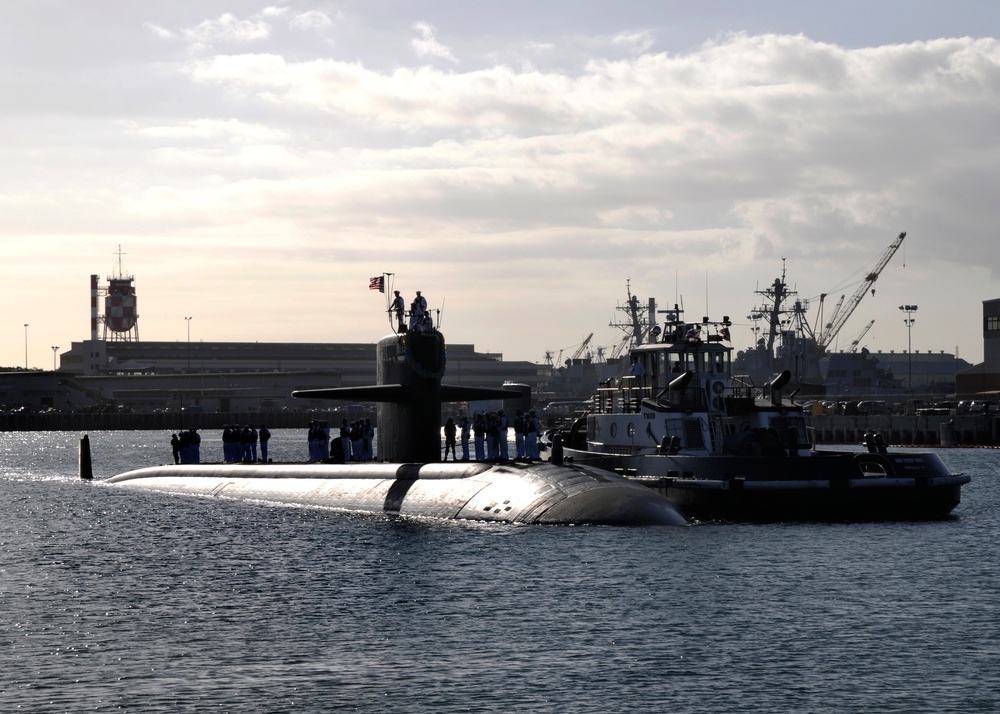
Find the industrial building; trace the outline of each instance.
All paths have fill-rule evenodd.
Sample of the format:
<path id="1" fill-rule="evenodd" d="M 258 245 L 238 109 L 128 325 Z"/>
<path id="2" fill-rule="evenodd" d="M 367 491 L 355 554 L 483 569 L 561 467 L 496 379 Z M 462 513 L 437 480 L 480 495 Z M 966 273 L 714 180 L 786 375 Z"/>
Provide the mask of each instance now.
<path id="1" fill-rule="evenodd" d="M 292 390 L 374 384 L 376 380 L 375 343 L 183 342 L 140 341 L 137 296 L 132 276 L 119 271 L 101 288 L 97 274 L 90 277 L 90 339 L 74 343 L 59 356 L 59 367 L 51 372 L 23 371 L 0 373 L 0 409 L 8 413 L 14 410 L 71 412 L 102 411 L 142 412 L 179 411 L 232 414 L 332 408 L 330 401 L 316 402 L 291 398 Z M 501 354 L 477 352 L 472 344 L 448 344 L 445 383 L 481 387 L 498 387 L 507 382 L 517 382 L 536 390 L 549 379 L 549 367 L 523 361 L 504 361 Z M 104 314 L 98 313 L 103 296 Z"/>

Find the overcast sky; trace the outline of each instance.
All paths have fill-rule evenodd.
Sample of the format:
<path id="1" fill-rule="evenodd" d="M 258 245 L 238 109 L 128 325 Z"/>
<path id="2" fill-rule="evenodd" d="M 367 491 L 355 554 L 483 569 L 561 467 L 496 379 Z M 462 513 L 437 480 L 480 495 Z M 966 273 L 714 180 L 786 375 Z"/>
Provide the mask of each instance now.
<path id="1" fill-rule="evenodd" d="M 609 325 L 627 291 L 665 306 L 681 300 L 690 318 L 731 316 L 734 347 L 753 344 L 748 317 L 762 290 L 787 268 L 788 279 L 817 317 L 818 296 L 825 293 L 827 317 L 839 295 L 850 295 L 899 232 L 909 236 L 838 337 L 842 349 L 875 319 L 862 343 L 874 352 L 907 349 L 901 304 L 917 304 L 913 349 L 953 352 L 974 364 L 982 359 L 982 301 L 998 297 L 1000 176 L 1000 3 L 993 0 L 792 2 L 402 1 L 33 0 L 0 2 L 0 283 L 4 302 L 0 367 L 28 365 L 51 370 L 53 354 L 89 337 L 89 276 L 117 273 L 119 245 L 125 273 L 135 276 L 141 340 L 186 340 L 189 316 L 192 341 L 374 342 L 389 331 L 383 296 L 368 290 L 369 278 L 387 271 L 408 301 L 418 288 L 442 314 L 446 339 L 534 362 L 575 348 L 592 332 L 592 347 L 614 345 L 623 333 Z"/>

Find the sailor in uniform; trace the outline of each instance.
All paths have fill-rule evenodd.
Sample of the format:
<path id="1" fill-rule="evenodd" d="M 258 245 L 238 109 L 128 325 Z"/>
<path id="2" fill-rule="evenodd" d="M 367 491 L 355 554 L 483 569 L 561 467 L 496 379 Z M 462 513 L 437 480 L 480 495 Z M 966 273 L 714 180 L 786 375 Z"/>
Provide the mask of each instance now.
<path id="1" fill-rule="evenodd" d="M 525 449 L 525 433 L 526 425 L 523 410 L 517 409 L 514 421 L 516 459 L 520 460 L 525 458 L 526 454 Z"/>
<path id="2" fill-rule="evenodd" d="M 363 445 L 363 425 L 359 420 L 351 423 L 351 435 L 352 461 L 359 462 L 364 460 Z"/>
<path id="3" fill-rule="evenodd" d="M 504 461 L 509 461 L 509 456 L 508 431 L 509 426 L 508 419 L 502 409 L 498 411 L 498 436 L 499 458 Z"/>
<path id="4" fill-rule="evenodd" d="M 462 461 L 470 461 L 470 454 L 469 447 L 471 427 L 470 421 L 467 416 L 462 416 L 460 424 L 461 429 L 460 431 L 461 437 L 460 435 L 463 457 Z"/>
<path id="5" fill-rule="evenodd" d="M 268 443 L 271 435 L 265 424 L 261 424 L 259 432 L 260 450 L 260 460 L 263 464 L 268 462 Z"/>
<path id="6" fill-rule="evenodd" d="M 534 409 L 529 412 L 527 421 L 526 440 L 525 450 L 527 458 L 536 460 L 540 459 L 537 439 L 541 426 Z"/>
<path id="7" fill-rule="evenodd" d="M 375 427 L 371 422 L 370 418 L 365 418 L 363 425 L 363 460 L 368 461 L 373 460 L 374 456 L 373 451 L 373 445 L 375 433 Z"/>
<path id="8" fill-rule="evenodd" d="M 340 430 L 341 443 L 343 454 L 343 459 L 345 463 L 352 460 L 351 453 L 351 449 L 350 426 L 346 418 L 343 418 Z"/>
<path id="9" fill-rule="evenodd" d="M 457 461 L 456 448 L 456 435 L 458 430 L 453 418 L 449 417 L 444 427 L 445 443 L 443 461 L 447 462 L 450 451 L 453 461 Z"/>
<path id="10" fill-rule="evenodd" d="M 417 290 L 415 299 L 411 304 L 410 329 L 422 330 L 424 326 L 424 321 L 427 310 L 427 301 L 422 295 L 421 291 Z"/>
<path id="11" fill-rule="evenodd" d="M 477 413 L 474 418 L 473 428 L 475 455 L 476 461 L 481 461 L 485 460 L 484 441 L 486 430 L 486 426 L 484 418 L 481 413 Z"/>
<path id="12" fill-rule="evenodd" d="M 248 433 L 249 453 L 249 462 L 256 463 L 257 459 L 257 449 L 258 433 L 250 423 L 245 427 Z"/>
<path id="13" fill-rule="evenodd" d="M 396 316 L 398 328 L 397 327 L 397 332 L 403 332 L 407 329 L 404 321 L 405 301 L 401 296 L 399 290 L 394 291 L 395 297 L 391 305 L 391 310 Z"/>

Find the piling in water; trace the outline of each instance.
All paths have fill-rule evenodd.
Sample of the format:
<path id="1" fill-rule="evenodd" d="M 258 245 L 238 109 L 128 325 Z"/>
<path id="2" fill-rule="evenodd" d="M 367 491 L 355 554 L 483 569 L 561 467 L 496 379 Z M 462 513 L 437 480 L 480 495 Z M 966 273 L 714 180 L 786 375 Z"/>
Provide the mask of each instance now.
<path id="1" fill-rule="evenodd" d="M 79 450 L 79 475 L 82 480 L 91 480 L 93 477 L 91 455 L 90 448 L 89 435 L 85 435 L 80 439 Z"/>

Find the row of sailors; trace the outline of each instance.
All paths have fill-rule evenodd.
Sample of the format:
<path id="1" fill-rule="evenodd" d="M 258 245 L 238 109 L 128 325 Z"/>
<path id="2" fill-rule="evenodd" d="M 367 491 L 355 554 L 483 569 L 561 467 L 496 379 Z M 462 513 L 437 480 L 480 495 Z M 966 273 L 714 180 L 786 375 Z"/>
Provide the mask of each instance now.
<path id="1" fill-rule="evenodd" d="M 224 461 L 228 463 L 242 462 L 247 463 L 268 462 L 268 443 L 271 435 L 265 424 L 261 424 L 259 433 L 252 425 L 248 424 L 241 427 L 237 425 L 224 425 L 222 437 Z M 260 457 L 258 460 L 258 441 L 260 446 Z"/>
<path id="2" fill-rule="evenodd" d="M 175 464 L 195 464 L 200 463 L 200 448 L 201 438 L 196 429 L 192 428 L 172 434 L 171 443 L 172 454 Z"/>
<path id="3" fill-rule="evenodd" d="M 370 461 L 374 459 L 373 447 L 375 428 L 369 418 L 352 422 L 344 418 L 339 430 L 339 447 L 343 456 L 336 455 L 334 460 L 346 462 Z M 309 461 L 323 461 L 331 458 L 331 447 L 337 448 L 336 438 L 331 443 L 331 428 L 326 420 L 313 420 L 308 426 Z"/>
<path id="4" fill-rule="evenodd" d="M 462 453 L 462 461 L 470 461 L 470 436 L 474 448 L 476 461 L 503 461 L 510 460 L 508 436 L 509 430 L 513 425 L 515 436 L 515 458 L 519 460 L 539 460 L 538 436 L 541 431 L 541 425 L 533 408 L 526 414 L 518 408 L 512 425 L 503 410 L 486 413 L 476 413 L 470 423 L 469 417 L 461 417 L 459 425 L 455 424 L 454 419 L 449 418 L 444 426 L 445 438 L 445 450 L 443 461 L 447 461 L 450 452 L 453 460 L 457 461 L 456 446 L 456 437 L 460 434 Z"/>
<path id="5" fill-rule="evenodd" d="M 445 462 L 449 453 L 456 462 L 456 438 L 460 429 L 463 461 L 470 461 L 470 440 L 473 444 L 477 461 L 498 461 L 509 460 L 508 432 L 511 425 L 502 409 L 494 413 L 476 413 L 471 421 L 463 415 L 458 427 L 450 417 L 445 426 Z M 224 461 L 228 463 L 245 462 L 268 462 L 268 445 L 271 433 L 263 423 L 259 431 L 249 424 L 242 427 L 235 425 L 225 425 L 222 436 Z M 374 426 L 369 418 L 349 423 L 345 417 L 340 427 L 339 438 L 344 462 L 373 460 Z M 525 414 L 519 408 L 514 418 L 516 460 L 539 460 L 538 436 L 542 429 L 534 409 Z M 172 435 L 171 444 L 175 463 L 184 464 L 200 463 L 200 448 L 201 438 L 196 429 L 192 428 Z M 330 458 L 331 434 L 328 422 L 314 420 L 309 423 L 308 435 L 309 461 L 321 461 Z M 258 442 L 260 447 L 260 455 L 258 460 Z"/>

